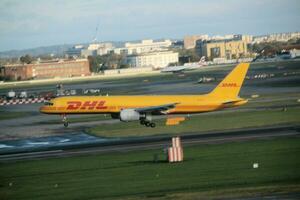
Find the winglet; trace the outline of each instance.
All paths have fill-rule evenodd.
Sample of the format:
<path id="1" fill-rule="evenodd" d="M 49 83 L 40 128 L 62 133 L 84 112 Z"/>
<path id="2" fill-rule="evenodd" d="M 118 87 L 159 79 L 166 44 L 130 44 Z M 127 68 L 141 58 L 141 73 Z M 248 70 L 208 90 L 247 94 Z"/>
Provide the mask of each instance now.
<path id="1" fill-rule="evenodd" d="M 227 75 L 211 93 L 208 94 L 212 96 L 231 98 L 234 98 L 238 97 L 239 92 L 244 80 L 250 64 L 248 63 L 240 63 Z"/>

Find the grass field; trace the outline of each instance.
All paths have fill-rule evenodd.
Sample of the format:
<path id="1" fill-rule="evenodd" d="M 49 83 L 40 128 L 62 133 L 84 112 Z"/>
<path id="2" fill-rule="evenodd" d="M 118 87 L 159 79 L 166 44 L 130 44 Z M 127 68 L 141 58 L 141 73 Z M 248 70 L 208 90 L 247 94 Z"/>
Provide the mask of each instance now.
<path id="1" fill-rule="evenodd" d="M 32 114 L 28 112 L 10 112 L 0 111 L 0 120 L 4 120 L 18 118 L 22 117 L 29 116 Z"/>
<path id="2" fill-rule="evenodd" d="M 107 115 L 96 114 L 92 115 L 88 115 L 81 117 L 72 118 L 72 115 L 70 118 L 68 115 L 68 122 L 71 123 L 75 123 L 86 122 L 95 121 L 108 120 L 112 119 L 110 115 Z M 50 120 L 38 123 L 41 124 L 59 124 L 61 123 L 61 119 L 56 119 L 58 120 Z"/>
<path id="3" fill-rule="evenodd" d="M 137 122 L 124 123 L 120 123 L 113 125 L 105 125 L 105 124 L 88 129 L 87 132 L 94 135 L 108 137 L 117 137 L 140 136 L 159 135 L 168 134 L 168 135 L 175 134 L 183 134 L 195 132 L 199 133 L 200 132 L 221 130 L 242 128 L 249 127 L 256 127 L 272 125 L 278 125 L 287 123 L 291 123 L 300 124 L 300 108 L 298 107 L 296 108 L 291 108 L 286 111 L 282 111 L 281 109 L 277 109 L 253 111 L 236 111 L 221 113 L 208 113 L 188 118 L 187 120 L 176 126 L 164 126 L 165 120 L 160 119 L 156 121 L 157 123 L 157 127 L 153 129 L 142 126 Z"/>
<path id="4" fill-rule="evenodd" d="M 300 162 L 299 158 L 300 150 L 300 137 L 286 138 L 216 144 L 192 146 L 184 148 L 185 158 L 184 163 L 170 164 L 165 161 L 165 156 L 161 150 L 151 150 L 134 152 L 115 153 L 31 161 L 25 161 L 13 163 L 0 163 L 0 199 L 57 199 L 125 199 L 152 199 L 168 199 L 176 197 L 182 199 L 208 198 L 222 197 L 249 196 L 263 194 L 268 194 L 276 195 L 277 193 L 300 192 Z M 152 162 L 154 153 L 159 153 L 160 161 L 156 163 Z M 259 163 L 259 168 L 253 170 L 252 163 Z"/>

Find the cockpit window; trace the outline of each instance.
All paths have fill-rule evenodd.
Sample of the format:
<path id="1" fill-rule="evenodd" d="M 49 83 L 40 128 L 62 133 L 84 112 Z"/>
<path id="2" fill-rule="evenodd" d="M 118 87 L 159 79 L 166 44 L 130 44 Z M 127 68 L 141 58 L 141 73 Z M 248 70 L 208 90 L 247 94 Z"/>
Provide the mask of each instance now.
<path id="1" fill-rule="evenodd" d="M 53 103 L 49 102 L 45 102 L 44 105 L 49 106 L 53 106 Z"/>

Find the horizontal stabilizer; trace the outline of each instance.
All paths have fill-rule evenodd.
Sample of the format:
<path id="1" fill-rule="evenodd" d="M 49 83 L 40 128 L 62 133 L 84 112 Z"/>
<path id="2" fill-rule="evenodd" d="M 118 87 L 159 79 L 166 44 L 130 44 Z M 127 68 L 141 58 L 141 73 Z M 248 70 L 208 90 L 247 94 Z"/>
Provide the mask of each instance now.
<path id="1" fill-rule="evenodd" d="M 176 125 L 181 124 L 179 123 L 185 120 L 185 117 L 177 117 L 175 118 L 167 118 L 166 125 L 171 126 L 172 125 Z"/>

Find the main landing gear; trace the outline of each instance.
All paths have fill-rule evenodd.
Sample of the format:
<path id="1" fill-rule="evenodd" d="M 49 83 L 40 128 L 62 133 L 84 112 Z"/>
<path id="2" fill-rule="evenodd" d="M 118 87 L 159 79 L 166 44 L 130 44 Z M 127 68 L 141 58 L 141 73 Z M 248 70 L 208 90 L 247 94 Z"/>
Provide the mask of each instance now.
<path id="1" fill-rule="evenodd" d="M 140 124 L 142 125 L 146 125 L 144 126 L 149 127 L 153 128 L 157 125 L 153 122 L 142 119 L 141 121 L 140 119 Z"/>
<path id="2" fill-rule="evenodd" d="M 68 127 L 69 123 L 67 120 L 67 118 L 65 114 L 62 114 L 62 120 L 64 127 Z"/>

